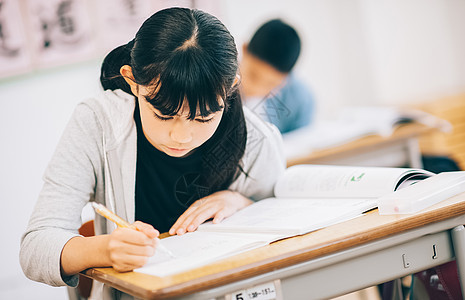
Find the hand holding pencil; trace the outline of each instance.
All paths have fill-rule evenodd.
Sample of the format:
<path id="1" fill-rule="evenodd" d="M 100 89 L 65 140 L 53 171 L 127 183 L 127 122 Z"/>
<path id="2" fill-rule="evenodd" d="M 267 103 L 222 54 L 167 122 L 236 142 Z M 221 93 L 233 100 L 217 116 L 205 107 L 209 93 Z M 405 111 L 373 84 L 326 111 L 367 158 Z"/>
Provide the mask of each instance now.
<path id="1" fill-rule="evenodd" d="M 103 205 L 92 201 L 92 205 L 95 211 L 107 219 L 117 224 L 122 230 L 116 230 L 110 235 L 111 239 L 108 245 L 109 254 L 112 262 L 112 266 L 118 271 L 129 271 L 139 267 L 145 264 L 149 257 L 153 255 L 156 251 L 160 251 L 171 257 L 174 257 L 172 253 L 160 243 L 159 237 L 159 232 L 150 225 L 137 221 L 133 224 L 130 224 L 112 212 Z M 131 229 L 129 231 L 125 229 Z"/>

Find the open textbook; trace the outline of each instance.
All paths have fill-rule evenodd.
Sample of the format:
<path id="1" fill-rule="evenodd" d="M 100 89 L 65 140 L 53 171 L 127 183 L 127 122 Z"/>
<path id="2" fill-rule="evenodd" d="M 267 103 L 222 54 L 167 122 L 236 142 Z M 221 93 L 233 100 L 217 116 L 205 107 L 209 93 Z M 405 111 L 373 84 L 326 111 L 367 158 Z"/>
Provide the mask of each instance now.
<path id="1" fill-rule="evenodd" d="M 314 165 L 296 165 L 287 169 L 284 175 L 277 182 L 274 189 L 275 197 L 262 200 L 255 203 L 236 213 L 219 224 L 206 223 L 200 226 L 199 231 L 224 232 L 264 233 L 277 234 L 288 236 L 304 234 L 360 215 L 364 212 L 377 207 L 377 198 L 395 191 L 405 185 L 410 185 L 434 174 L 427 171 L 418 169 L 397 168 L 361 167 Z"/>
<path id="2" fill-rule="evenodd" d="M 202 224 L 196 232 L 166 238 L 162 240 L 163 244 L 174 253 L 174 258 L 165 256 L 160 253 L 153 256 L 145 266 L 134 271 L 159 276 L 165 276 L 201 266 L 216 260 L 268 244 L 279 239 L 303 234 L 354 218 L 375 207 L 377 198 L 428 177 L 434 174 L 421 169 L 370 167 L 331 166 L 321 165 L 296 165 L 287 169 L 274 188 L 275 197 L 262 200 L 252 204 L 217 224 L 209 222 Z"/>

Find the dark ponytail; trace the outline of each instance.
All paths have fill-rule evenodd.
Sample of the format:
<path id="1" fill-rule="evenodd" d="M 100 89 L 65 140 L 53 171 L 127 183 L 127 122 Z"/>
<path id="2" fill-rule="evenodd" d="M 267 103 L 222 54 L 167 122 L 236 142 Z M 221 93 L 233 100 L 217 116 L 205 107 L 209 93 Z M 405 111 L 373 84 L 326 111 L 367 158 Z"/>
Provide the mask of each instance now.
<path id="1" fill-rule="evenodd" d="M 202 145 L 203 157 L 203 166 L 201 174 L 206 192 L 211 193 L 228 188 L 242 170 L 240 162 L 245 150 L 247 131 L 240 96 L 236 86 L 233 86 L 238 68 L 237 51 L 234 39 L 224 25 L 215 17 L 202 11 L 183 8 L 169 8 L 156 13 L 146 20 L 137 33 L 134 40 L 127 45 L 118 47 L 108 54 L 103 63 L 101 74 L 101 83 L 104 89 L 120 89 L 131 94 L 131 90 L 120 74 L 120 68 L 124 65 L 131 66 L 133 76 L 137 84 L 151 87 L 154 92 L 146 97 L 150 104 L 164 115 L 176 115 L 185 103 L 189 106 L 189 119 L 194 119 L 197 115 L 206 116 L 224 108 L 222 119 L 216 131 L 211 138 Z"/>
<path id="2" fill-rule="evenodd" d="M 106 56 L 103 61 L 101 68 L 100 82 L 104 90 L 108 89 L 113 90 L 120 89 L 130 94 L 132 94 L 130 87 L 121 75 L 120 70 L 123 65 L 131 65 L 131 51 L 134 44 L 134 40 L 125 45 L 120 46 L 114 49 L 109 53 Z"/>

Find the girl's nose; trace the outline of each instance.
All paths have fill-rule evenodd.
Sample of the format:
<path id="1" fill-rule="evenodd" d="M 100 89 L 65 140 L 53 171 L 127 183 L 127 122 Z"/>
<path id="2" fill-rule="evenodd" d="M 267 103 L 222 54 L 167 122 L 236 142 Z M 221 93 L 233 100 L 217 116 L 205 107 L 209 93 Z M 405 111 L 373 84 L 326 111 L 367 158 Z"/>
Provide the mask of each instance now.
<path id="1" fill-rule="evenodd" d="M 190 129 L 189 122 L 188 120 L 176 120 L 173 127 L 172 128 L 170 134 L 171 139 L 175 142 L 180 144 L 184 144 L 188 143 L 192 141 L 192 133 Z"/>

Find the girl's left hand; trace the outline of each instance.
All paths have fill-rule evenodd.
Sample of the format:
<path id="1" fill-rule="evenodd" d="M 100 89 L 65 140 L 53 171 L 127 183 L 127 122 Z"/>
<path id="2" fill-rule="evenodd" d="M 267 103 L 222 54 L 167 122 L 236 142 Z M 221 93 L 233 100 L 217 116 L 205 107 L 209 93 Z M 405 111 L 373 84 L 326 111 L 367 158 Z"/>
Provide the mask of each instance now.
<path id="1" fill-rule="evenodd" d="M 228 190 L 222 190 L 224 191 L 219 191 L 208 196 L 200 199 L 195 202 L 182 214 L 168 232 L 172 235 L 176 234 L 181 235 L 187 232 L 191 232 L 196 230 L 200 224 L 213 217 L 213 223 L 219 223 L 225 218 L 230 216 L 237 211 L 253 203 L 253 201 L 236 192 Z"/>

